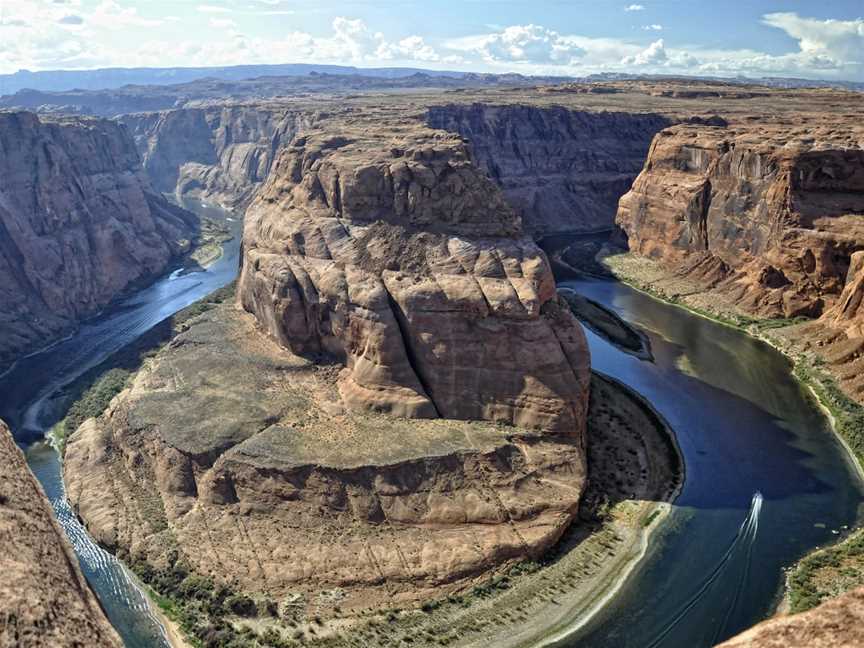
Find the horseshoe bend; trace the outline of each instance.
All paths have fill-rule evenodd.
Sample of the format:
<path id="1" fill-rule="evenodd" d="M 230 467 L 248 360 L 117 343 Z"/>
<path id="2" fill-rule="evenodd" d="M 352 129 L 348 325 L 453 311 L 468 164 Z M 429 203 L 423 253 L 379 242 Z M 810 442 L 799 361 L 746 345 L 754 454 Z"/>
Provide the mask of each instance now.
<path id="1" fill-rule="evenodd" d="M 107 118 L 65 117 L 63 127 L 111 142 L 124 156 L 106 156 L 97 171 L 54 159 L 59 149 L 69 161 L 93 147 L 47 126 L 53 118 L 20 111 L 0 113 L 0 152 L 24 137 L 47 142 L 33 164 L 52 171 L 34 181 L 10 173 L 0 184 L 0 224 L 14 232 L 25 203 L 45 218 L 0 246 L 18 309 L 5 314 L 0 331 L 27 331 L 2 357 L 28 366 L 23 353 L 79 327 L 102 306 L 130 312 L 135 303 L 118 301 L 140 278 L 161 273 L 203 238 L 199 203 L 218 204 L 243 221 L 230 262 L 237 281 L 163 321 L 150 333 L 64 381 L 53 434 L 62 439 L 65 498 L 93 541 L 128 565 L 162 606 L 174 642 L 195 645 L 529 645 L 562 640 L 613 599 L 677 524 L 672 504 L 683 491 L 686 508 L 701 509 L 684 484 L 706 468 L 690 437 L 702 422 L 674 419 L 676 408 L 656 401 L 634 376 L 642 372 L 668 387 L 700 382 L 683 400 L 703 398 L 704 384 L 731 399 L 745 388 L 711 377 L 668 324 L 697 317 L 635 310 L 635 290 L 604 299 L 612 276 L 762 337 L 789 354 L 833 412 L 853 455 L 859 452 L 851 426 L 860 400 L 857 309 L 864 234 L 858 222 L 864 208 L 864 132 L 857 119 L 861 94 L 829 89 L 784 89 L 694 81 L 658 80 L 414 91 L 211 100 Z M 806 609 L 858 584 L 855 545 L 830 559 L 797 565 L 786 589 L 793 610 Z M 771 633 L 824 632 L 812 612 L 760 625 L 729 645 L 770 645 Z M 15 264 L 43 250 L 58 252 L 63 307 L 36 263 Z M 141 245 L 134 268 L 112 283 L 102 278 L 136 241 Z M 93 240 L 92 231 L 110 233 L 70 272 L 72 240 Z M 810 414 L 818 410 L 791 377 L 782 395 Z M 854 594 L 826 603 L 846 620 L 858 614 Z M 89 613 L 108 646 L 117 640 L 85 591 Z M 759 508 L 726 554 L 756 534 Z M 60 203 L 73 206 L 71 223 L 49 218 Z M 96 92 L 76 98 L 85 107 L 109 100 Z M 29 325 L 35 311 L 52 318 L 44 328 Z M 28 412 L 9 406 L 4 415 L 23 422 Z M 209 271 L 189 262 L 180 279 Z M 757 403 L 774 424 L 776 403 Z M 108 191 L 110 206 L 83 198 Z M 800 559 L 816 542 L 789 551 Z M 832 462 L 846 457 L 831 444 Z M 745 348 L 743 332 L 729 346 Z"/>

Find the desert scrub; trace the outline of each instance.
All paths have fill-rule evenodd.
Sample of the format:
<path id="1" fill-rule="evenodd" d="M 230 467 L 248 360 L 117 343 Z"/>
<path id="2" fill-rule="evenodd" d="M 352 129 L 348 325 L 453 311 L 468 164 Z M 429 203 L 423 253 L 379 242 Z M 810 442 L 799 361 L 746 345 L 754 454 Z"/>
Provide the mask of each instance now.
<path id="1" fill-rule="evenodd" d="M 864 529 L 859 529 L 841 542 L 806 556 L 791 569 L 787 578 L 790 612 L 801 612 L 811 609 L 827 598 L 864 584 Z M 833 379 L 820 369 L 817 364 L 804 358 L 798 358 L 795 364 L 794 376 L 812 389 L 818 399 L 829 411 L 834 419 L 835 429 L 848 445 L 859 465 L 864 465 L 864 408 L 845 395 Z"/>
<path id="2" fill-rule="evenodd" d="M 65 448 L 65 441 L 86 419 L 101 416 L 113 397 L 123 390 L 146 359 L 153 356 L 179 333 L 183 331 L 191 319 L 234 297 L 234 283 L 214 292 L 159 323 L 136 340 L 115 353 L 64 388 L 64 399 L 67 405 L 58 422 L 53 425 L 49 433 L 61 454 Z"/>
<path id="3" fill-rule="evenodd" d="M 51 429 L 51 434 L 59 450 L 63 452 L 67 435 L 76 430 L 86 419 L 99 416 L 108 406 L 111 400 L 125 388 L 132 372 L 123 368 L 115 367 L 98 376 L 92 384 L 83 391 L 78 399 L 74 401 L 63 418 Z"/>

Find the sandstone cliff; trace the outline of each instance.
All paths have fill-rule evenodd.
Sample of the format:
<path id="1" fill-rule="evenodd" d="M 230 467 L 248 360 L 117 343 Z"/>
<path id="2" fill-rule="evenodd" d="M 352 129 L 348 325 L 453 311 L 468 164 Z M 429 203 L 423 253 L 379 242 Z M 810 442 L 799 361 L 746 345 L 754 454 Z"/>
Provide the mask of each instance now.
<path id="1" fill-rule="evenodd" d="M 501 188 L 506 199 L 523 216 L 527 230 L 539 235 L 560 232 L 601 230 L 612 227 L 619 199 L 629 188 L 642 167 L 651 141 L 656 133 L 670 124 L 669 119 L 658 114 L 633 114 L 625 112 L 591 112 L 556 106 L 452 104 L 430 107 L 427 120 L 430 126 L 458 133 L 465 137 L 478 164 Z"/>
<path id="2" fill-rule="evenodd" d="M 211 201 L 230 207 L 246 207 L 258 186 L 266 179 L 278 149 L 292 140 L 299 128 L 315 120 L 315 112 L 292 109 L 283 105 L 262 103 L 183 108 L 161 112 L 126 115 L 122 119 L 132 133 L 149 177 L 158 190 L 181 198 L 188 197 Z"/>
<path id="3" fill-rule="evenodd" d="M 367 607 L 443 593 L 497 566 L 544 551 L 557 540 L 575 516 L 585 480 L 585 423 L 588 389 L 588 351 L 580 326 L 558 300 L 546 257 L 522 231 L 520 219 L 477 166 L 458 137 L 430 130 L 412 119 L 383 124 L 374 113 L 308 129 L 279 154 L 268 179 L 247 212 L 238 300 L 249 315 L 225 305 L 199 318 L 150 363 L 101 418 L 87 422 L 70 438 L 64 469 L 71 501 L 98 540 L 159 566 L 172 548 L 195 570 L 276 598 L 298 595 L 305 605 Z"/>
<path id="4" fill-rule="evenodd" d="M 864 645 L 864 589 L 858 589 L 826 602 L 811 611 L 791 616 L 781 616 L 761 623 L 753 628 L 722 644 L 717 648 L 855 648 Z"/>
<path id="5" fill-rule="evenodd" d="M 121 125 L 106 120 L 84 119 L 45 120 L 27 112 L 0 113 L 0 310 L 0 365 L 31 348 L 43 344 L 101 308 L 130 285 L 160 273 L 174 256 L 186 250 L 195 234 L 196 218 L 164 200 L 145 180 L 133 142 Z"/>
<path id="6" fill-rule="evenodd" d="M 843 288 L 853 252 L 864 248 L 864 130 L 854 123 L 840 129 L 829 119 L 792 123 L 754 118 L 753 123 L 730 126 L 678 125 L 662 131 L 653 141 L 644 169 L 620 203 L 616 221 L 626 231 L 632 251 L 661 261 L 675 271 L 702 280 L 704 285 L 731 299 L 744 311 L 765 317 L 817 316 L 836 302 Z"/>
<path id="7" fill-rule="evenodd" d="M 547 257 L 522 230 L 520 219 L 491 181 L 475 166 L 460 139 L 415 127 L 393 127 L 392 136 L 368 135 L 371 124 L 362 122 L 306 134 L 280 156 L 270 179 L 246 214 L 239 296 L 244 308 L 255 315 L 269 334 L 296 353 L 332 353 L 347 364 L 340 383 L 343 398 L 356 407 L 390 412 L 403 416 L 501 420 L 512 424 L 581 433 L 584 423 L 588 352 L 579 327 L 568 310 L 559 306 Z"/>
<path id="8" fill-rule="evenodd" d="M 121 641 L 108 622 L 79 569 L 77 561 L 60 528 L 54 520 L 50 504 L 4 424 L 0 424 L 0 576 L 0 648 L 24 648 L 92 646 L 103 648 L 120 648 Z"/>

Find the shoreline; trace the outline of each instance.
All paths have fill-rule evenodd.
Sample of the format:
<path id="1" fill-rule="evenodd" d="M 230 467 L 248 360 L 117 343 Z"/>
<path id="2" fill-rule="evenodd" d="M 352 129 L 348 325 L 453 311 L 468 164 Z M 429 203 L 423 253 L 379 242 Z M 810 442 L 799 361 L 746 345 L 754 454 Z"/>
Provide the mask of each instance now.
<path id="1" fill-rule="evenodd" d="M 518 575 L 507 590 L 488 599 L 475 602 L 467 608 L 444 612 L 439 619 L 423 619 L 415 629 L 418 634 L 438 625 L 458 626 L 465 621 L 484 627 L 484 632 L 446 643 L 461 648 L 484 648 L 493 644 L 497 648 L 544 648 L 574 634 L 593 620 L 624 587 L 648 554 L 655 534 L 665 529 L 675 500 L 681 492 L 686 476 L 686 467 L 674 431 L 656 410 L 639 394 L 621 382 L 597 372 L 592 372 L 595 377 L 636 405 L 652 423 L 659 423 L 645 443 L 652 444 L 662 443 L 669 459 L 674 455 L 675 473 L 665 480 L 666 490 L 643 499 L 626 499 L 615 504 L 603 523 L 592 526 L 578 518 L 556 547 L 549 550 L 548 563 L 531 573 Z M 486 622 L 495 629 L 490 634 Z M 494 625 L 488 621 L 490 616 L 495 619 Z M 655 471 L 663 469 L 652 463 Z M 367 643 L 370 648 L 379 644 Z"/>
<path id="2" fill-rule="evenodd" d="M 801 356 L 797 357 L 791 351 L 780 344 L 766 332 L 774 328 L 758 329 L 760 320 L 752 318 L 752 322 L 746 325 L 733 322 L 716 313 L 705 312 L 667 296 L 661 291 L 652 289 L 640 284 L 636 278 L 628 274 L 623 268 L 608 261 L 610 256 L 634 255 L 629 252 L 610 255 L 601 252 L 597 259 L 608 267 L 616 279 L 636 291 L 669 305 L 681 308 L 693 315 L 707 319 L 715 323 L 735 329 L 770 347 L 783 356 L 789 363 L 791 375 L 812 400 L 827 421 L 831 434 L 842 445 L 844 457 L 860 483 L 864 485 L 864 465 L 839 428 L 836 412 L 820 393 L 814 383 L 814 378 L 800 375 L 798 370 L 819 371 L 813 365 Z M 848 532 L 833 542 L 811 550 L 786 569 L 782 593 L 775 605 L 772 617 L 793 614 L 791 597 L 792 591 L 790 581 L 798 569 L 808 560 L 825 552 L 841 548 L 846 541 L 854 538 L 856 534 L 864 532 L 864 518 L 857 526 L 849 528 Z"/>

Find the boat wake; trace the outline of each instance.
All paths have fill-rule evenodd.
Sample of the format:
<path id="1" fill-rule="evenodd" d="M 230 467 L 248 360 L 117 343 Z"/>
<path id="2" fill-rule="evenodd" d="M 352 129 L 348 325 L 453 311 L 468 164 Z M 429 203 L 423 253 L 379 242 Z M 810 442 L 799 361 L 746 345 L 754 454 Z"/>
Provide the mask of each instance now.
<path id="1" fill-rule="evenodd" d="M 672 631 L 702 599 L 714 583 L 729 571 L 729 566 L 738 563 L 733 557 L 742 557 L 742 567 L 734 594 L 724 615 L 722 623 L 718 625 L 711 645 L 715 644 L 723 634 L 747 581 L 753 546 L 757 536 L 764 495 L 757 491 L 753 495 L 748 513 L 731 543 L 711 572 L 702 580 L 695 591 L 676 611 L 670 620 L 657 636 L 646 648 L 658 648 Z"/>

